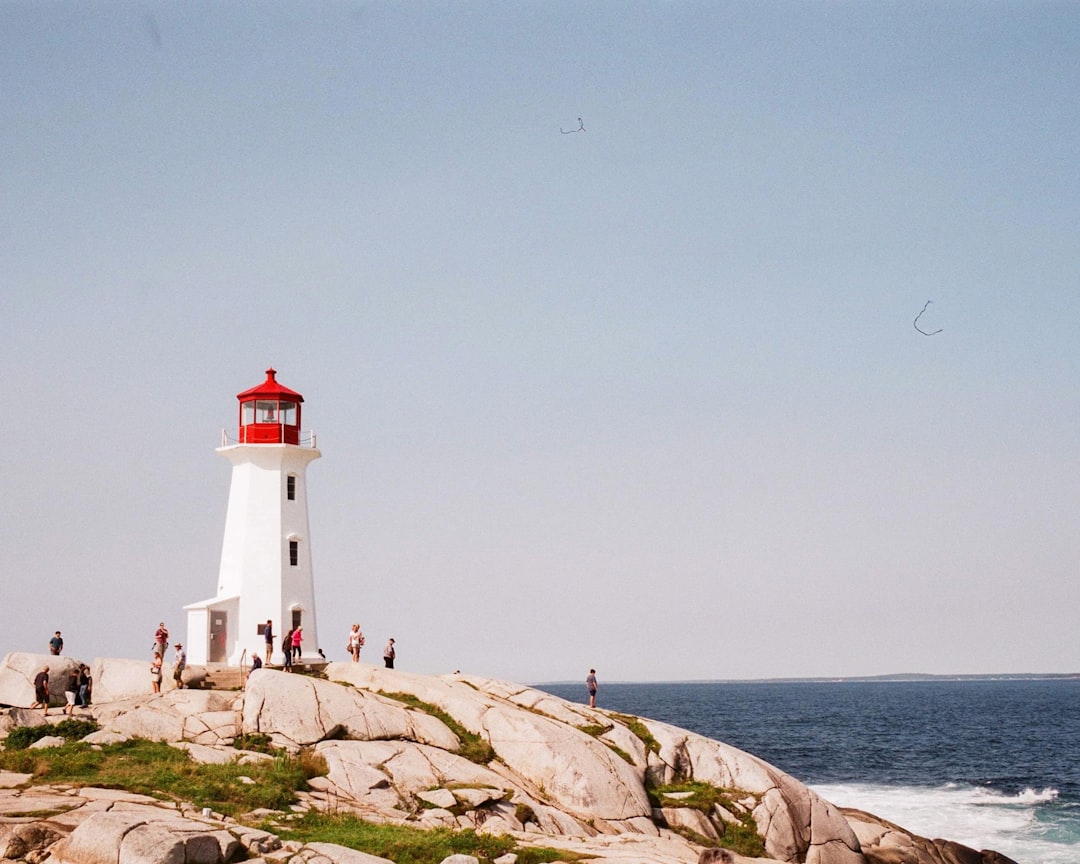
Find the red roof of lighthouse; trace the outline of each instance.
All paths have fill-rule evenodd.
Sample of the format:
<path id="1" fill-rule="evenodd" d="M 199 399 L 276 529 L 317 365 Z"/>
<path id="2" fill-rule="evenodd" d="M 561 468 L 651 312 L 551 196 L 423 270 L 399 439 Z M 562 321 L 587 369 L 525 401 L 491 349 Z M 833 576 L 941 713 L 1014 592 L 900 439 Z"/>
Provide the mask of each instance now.
<path id="1" fill-rule="evenodd" d="M 262 384 L 237 394 L 238 401 L 247 401 L 254 398 L 284 399 L 286 401 L 304 402 L 302 395 L 282 385 L 276 381 L 276 370 L 270 367 L 266 372 L 267 378 Z"/>

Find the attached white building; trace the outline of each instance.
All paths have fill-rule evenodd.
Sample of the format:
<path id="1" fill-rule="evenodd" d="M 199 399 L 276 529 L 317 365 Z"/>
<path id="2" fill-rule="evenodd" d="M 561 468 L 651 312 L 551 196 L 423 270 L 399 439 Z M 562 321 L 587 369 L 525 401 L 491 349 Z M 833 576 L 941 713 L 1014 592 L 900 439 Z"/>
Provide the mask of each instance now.
<path id="1" fill-rule="evenodd" d="M 269 619 L 273 625 L 275 662 L 281 662 L 280 641 L 285 631 L 301 625 L 303 634 L 301 663 L 319 661 L 306 487 L 306 466 L 322 455 L 315 446 L 315 434 L 301 432 L 302 395 L 279 384 L 271 367 L 264 383 L 239 394 L 239 429 L 234 440 L 224 432 L 219 453 L 233 465 L 216 596 L 185 607 L 188 621 L 187 652 L 189 663 L 200 665 L 208 663 L 240 664 L 244 654 L 264 654 L 264 628 Z"/>

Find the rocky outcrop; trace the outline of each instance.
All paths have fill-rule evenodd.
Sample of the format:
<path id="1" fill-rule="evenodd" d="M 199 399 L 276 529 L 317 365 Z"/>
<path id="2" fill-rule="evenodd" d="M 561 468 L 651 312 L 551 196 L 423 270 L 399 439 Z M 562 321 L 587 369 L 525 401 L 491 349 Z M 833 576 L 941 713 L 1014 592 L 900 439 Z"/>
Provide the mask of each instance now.
<path id="1" fill-rule="evenodd" d="M 0 705 L 27 708 L 35 702 L 34 679 L 44 666 L 49 666 L 50 705 L 65 705 L 64 689 L 73 671 L 77 670 L 81 662 L 71 657 L 14 652 L 6 655 L 0 665 Z"/>
<path id="2" fill-rule="evenodd" d="M 328 774 L 313 779 L 297 807 L 353 812 L 370 821 L 510 834 L 522 844 L 549 846 L 610 861 L 692 864 L 708 843 L 723 843 L 730 824 L 756 829 L 769 860 L 815 864 L 1007 864 L 1007 859 L 947 842 L 916 837 L 869 814 L 838 809 L 790 776 L 748 753 L 667 724 L 572 704 L 534 689 L 474 676 L 423 676 L 347 662 L 326 667 L 327 681 L 270 670 L 255 671 L 242 692 L 184 690 L 119 698 L 89 709 L 102 728 L 85 740 L 99 745 L 136 737 L 168 741 L 201 762 L 256 761 L 271 757 L 231 747 L 240 734 L 268 736 L 273 744 L 290 751 L 312 748 L 326 760 Z M 61 864 L 95 864 L 102 860 L 155 864 L 223 864 L 238 857 L 292 858 L 275 850 L 254 850 L 243 827 L 125 793 L 26 787 L 27 775 L 0 775 L 0 845 L 28 862 L 49 853 Z M 380 860 L 310 844 L 294 854 L 348 864 Z M 9 725 L 51 722 L 42 713 L 11 708 L 0 721 Z M 691 781 L 715 792 L 713 805 L 668 787 Z M 21 812 L 58 812 L 50 818 L 19 822 L 18 836 L 6 819 Z M 104 676 L 123 668 L 110 661 L 96 661 Z M 281 842 L 267 834 L 258 843 Z"/>
<path id="3" fill-rule="evenodd" d="M 888 821 L 860 810 L 849 808 L 840 808 L 840 812 L 846 818 L 859 840 L 868 864 L 1016 864 L 1012 860 L 992 850 L 977 851 L 953 841 L 925 838 L 915 835 Z"/>

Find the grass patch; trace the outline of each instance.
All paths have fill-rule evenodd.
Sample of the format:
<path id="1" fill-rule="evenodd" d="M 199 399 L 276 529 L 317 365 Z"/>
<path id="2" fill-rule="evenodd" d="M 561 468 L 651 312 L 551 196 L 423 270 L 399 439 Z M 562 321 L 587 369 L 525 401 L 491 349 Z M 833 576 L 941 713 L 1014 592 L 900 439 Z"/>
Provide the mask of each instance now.
<path id="1" fill-rule="evenodd" d="M 461 743 L 457 754 L 480 765 L 486 765 L 497 756 L 490 744 L 478 735 L 468 730 L 449 714 L 439 707 L 421 700 L 409 693 L 393 692 L 384 692 L 379 695 L 395 700 L 438 719 L 458 737 Z"/>
<path id="2" fill-rule="evenodd" d="M 653 752 L 659 754 L 661 749 L 659 743 L 640 719 L 630 715 L 618 714 L 614 714 L 614 716 L 628 728 L 634 735 L 640 739 L 645 747 L 647 752 Z"/>
<path id="3" fill-rule="evenodd" d="M 631 765 L 635 765 L 633 758 L 623 750 L 611 742 L 606 741 L 602 741 L 607 747 L 626 762 Z"/>
<path id="4" fill-rule="evenodd" d="M 693 832 L 693 837 L 678 829 L 673 829 L 696 842 L 721 846 L 747 857 L 767 857 L 763 842 L 758 832 L 756 822 L 752 815 L 732 806 L 733 802 L 750 794 L 741 790 L 723 789 L 698 781 L 689 781 L 646 789 L 653 807 L 687 807 L 697 809 L 709 817 L 714 817 L 714 807 L 720 805 L 740 821 L 735 823 L 713 819 L 714 824 L 721 836 L 719 843 L 711 843 Z M 664 792 L 691 793 L 689 797 L 676 799 L 666 797 Z"/>
<path id="5" fill-rule="evenodd" d="M 613 729 L 613 725 L 590 724 L 574 727 L 586 734 L 599 740 L 620 757 L 629 764 L 634 765 L 634 761 L 630 755 L 616 745 L 609 741 L 602 739 L 602 736 Z"/>
<path id="6" fill-rule="evenodd" d="M 98 730 L 98 725 L 94 720 L 74 719 L 69 718 L 54 724 L 48 724 L 37 726 L 23 726 L 13 729 L 7 736 L 4 742 L 6 750 L 24 750 L 37 741 L 47 736 L 57 736 L 62 737 L 69 741 L 80 739 Z"/>
<path id="7" fill-rule="evenodd" d="M 95 749 L 79 742 L 70 742 L 62 747 L 39 750 L 0 751 L 0 768 L 33 775 L 31 784 L 65 784 L 120 789 L 168 800 L 187 801 L 198 807 L 209 807 L 228 816 L 259 808 L 284 809 L 296 800 L 295 790 L 307 788 L 307 779 L 327 772 L 325 761 L 313 753 L 303 752 L 297 756 L 280 755 L 271 761 L 248 765 L 205 765 L 194 762 L 186 751 L 158 742 L 135 739 Z M 246 783 L 241 777 L 250 778 L 254 783 Z"/>
<path id="8" fill-rule="evenodd" d="M 263 753 L 274 756 L 282 755 L 287 751 L 273 745 L 271 736 L 265 733 L 242 733 L 234 738 L 232 745 L 234 749 Z"/>
<path id="9" fill-rule="evenodd" d="M 548 848 L 518 847 L 514 838 L 504 835 L 489 835 L 468 830 L 454 831 L 445 828 L 425 829 L 402 826 L 368 823 L 351 814 L 328 814 L 311 811 L 286 823 L 264 826 L 285 839 L 306 842 L 329 842 L 388 859 L 399 864 L 428 864 L 440 861 L 455 854 L 471 855 L 486 864 L 511 851 L 518 856 L 518 864 L 545 864 L 549 862 L 582 860 L 583 856 Z"/>

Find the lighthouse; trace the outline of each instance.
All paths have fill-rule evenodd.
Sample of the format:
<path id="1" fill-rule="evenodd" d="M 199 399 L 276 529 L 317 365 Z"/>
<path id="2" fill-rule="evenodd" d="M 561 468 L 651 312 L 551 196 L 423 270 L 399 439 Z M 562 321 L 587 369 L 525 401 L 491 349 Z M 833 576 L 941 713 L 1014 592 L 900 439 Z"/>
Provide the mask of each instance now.
<path id="1" fill-rule="evenodd" d="M 238 394 L 239 420 L 235 436 L 224 430 L 218 452 L 231 463 L 232 471 L 216 594 L 212 599 L 186 606 L 188 630 L 187 653 L 190 664 L 219 663 L 238 666 L 244 657 L 264 653 L 266 623 L 272 621 L 275 657 L 280 656 L 280 640 L 285 631 L 302 626 L 303 637 L 300 663 L 319 662 L 306 482 L 306 468 L 322 455 L 316 447 L 314 433 L 301 431 L 302 395 L 278 383 L 275 369 L 269 368 L 264 382 Z"/>

